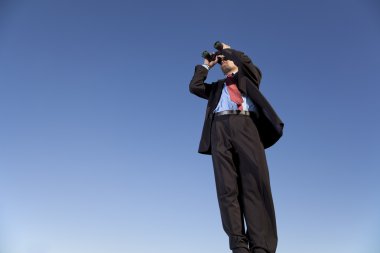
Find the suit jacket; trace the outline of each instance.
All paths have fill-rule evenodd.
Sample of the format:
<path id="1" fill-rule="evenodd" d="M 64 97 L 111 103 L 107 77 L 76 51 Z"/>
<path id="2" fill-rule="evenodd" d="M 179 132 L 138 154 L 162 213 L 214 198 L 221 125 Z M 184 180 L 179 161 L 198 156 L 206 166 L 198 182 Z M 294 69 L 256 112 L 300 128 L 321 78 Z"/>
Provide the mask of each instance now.
<path id="1" fill-rule="evenodd" d="M 268 101 L 259 90 L 259 87 L 262 75 L 260 70 L 252 63 L 251 59 L 242 52 L 232 49 L 223 49 L 222 53 L 227 59 L 232 60 L 239 69 L 237 74 L 238 78 L 237 86 L 241 93 L 246 96 L 249 96 L 255 105 L 258 112 L 258 116 L 255 122 L 264 148 L 267 148 L 271 146 L 279 140 L 283 133 L 284 124 L 278 116 Z M 213 113 L 219 101 L 222 91 L 224 85 L 225 79 L 219 80 L 210 84 L 204 83 L 208 73 L 207 69 L 201 65 L 197 65 L 195 68 L 195 72 L 189 86 L 190 92 L 200 97 L 208 100 L 204 124 L 198 152 L 204 154 L 211 154 L 211 128 L 213 117 Z"/>

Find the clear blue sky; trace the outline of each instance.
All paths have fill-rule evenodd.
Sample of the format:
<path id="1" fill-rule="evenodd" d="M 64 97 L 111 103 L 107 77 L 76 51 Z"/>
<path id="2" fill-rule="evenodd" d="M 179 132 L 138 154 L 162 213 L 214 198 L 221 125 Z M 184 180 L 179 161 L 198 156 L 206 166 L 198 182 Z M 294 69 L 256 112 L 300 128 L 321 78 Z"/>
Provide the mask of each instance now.
<path id="1" fill-rule="evenodd" d="M 380 186 L 379 155 L 380 33 L 380 4 L 377 0 L 261 1 L 200 1 L 44 0 L 0 0 L 0 253 L 213 253 L 229 253 L 227 237 L 222 229 L 215 189 L 211 158 L 197 153 L 206 102 L 190 94 L 187 88 L 195 65 L 203 62 L 199 54 L 205 49 L 212 50 L 213 41 L 220 40 L 248 54 L 263 71 L 261 89 L 285 123 L 284 136 L 267 154 L 279 233 L 278 253 L 380 253 Z M 210 72 L 208 80 L 213 81 L 223 75 L 216 67 Z"/>

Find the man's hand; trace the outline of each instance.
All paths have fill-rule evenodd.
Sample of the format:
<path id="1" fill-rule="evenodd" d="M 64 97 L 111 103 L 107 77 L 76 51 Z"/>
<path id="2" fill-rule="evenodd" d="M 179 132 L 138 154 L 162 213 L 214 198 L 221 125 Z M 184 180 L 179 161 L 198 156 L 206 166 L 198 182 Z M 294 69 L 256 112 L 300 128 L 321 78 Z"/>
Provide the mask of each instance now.
<path id="1" fill-rule="evenodd" d="M 223 49 L 225 49 L 232 48 L 230 46 L 224 43 L 220 43 L 223 45 Z"/>
<path id="2" fill-rule="evenodd" d="M 204 64 L 208 65 L 209 69 L 210 69 L 217 63 L 218 63 L 219 58 L 224 58 L 224 56 L 222 55 L 217 55 L 216 59 L 214 61 L 210 61 L 205 58 L 204 60 Z M 224 43 L 220 43 L 223 45 L 223 49 L 225 49 L 232 48 L 230 46 Z"/>
<path id="3" fill-rule="evenodd" d="M 211 69 L 218 61 L 218 57 L 215 57 L 217 58 L 213 61 L 208 61 L 205 57 L 204 62 L 204 64 L 209 65 L 207 66 Z"/>

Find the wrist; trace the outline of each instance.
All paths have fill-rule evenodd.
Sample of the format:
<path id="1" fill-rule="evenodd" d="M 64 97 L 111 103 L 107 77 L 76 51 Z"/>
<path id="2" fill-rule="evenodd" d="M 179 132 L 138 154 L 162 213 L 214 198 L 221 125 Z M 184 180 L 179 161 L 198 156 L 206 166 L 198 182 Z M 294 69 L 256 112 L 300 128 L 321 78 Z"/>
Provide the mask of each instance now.
<path id="1" fill-rule="evenodd" d="M 208 70 L 209 70 L 213 67 L 211 66 L 209 66 L 211 65 L 204 63 L 206 64 L 201 65 L 204 67 Z"/>

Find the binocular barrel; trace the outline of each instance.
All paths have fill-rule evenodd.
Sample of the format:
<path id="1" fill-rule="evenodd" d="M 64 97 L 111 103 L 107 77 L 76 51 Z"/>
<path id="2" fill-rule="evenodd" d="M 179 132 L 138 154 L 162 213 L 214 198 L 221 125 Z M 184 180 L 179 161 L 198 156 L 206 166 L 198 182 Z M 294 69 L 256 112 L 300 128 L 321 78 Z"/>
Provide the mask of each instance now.
<path id="1" fill-rule="evenodd" d="M 214 44 L 214 48 L 218 50 L 219 51 L 221 51 L 223 49 L 223 45 L 220 41 L 216 41 Z"/>
<path id="2" fill-rule="evenodd" d="M 203 51 L 202 54 L 202 58 L 204 58 L 208 60 L 209 61 L 214 61 L 216 57 L 216 54 L 212 53 L 214 54 L 212 54 L 207 51 Z"/>
<path id="3" fill-rule="evenodd" d="M 214 61 L 216 59 L 217 55 L 221 54 L 217 52 L 218 53 L 210 53 L 207 51 L 203 51 L 202 54 L 202 58 L 204 58 L 208 60 L 209 61 Z M 220 41 L 216 41 L 214 44 L 214 48 L 219 51 L 221 51 L 223 49 L 223 45 Z"/>

